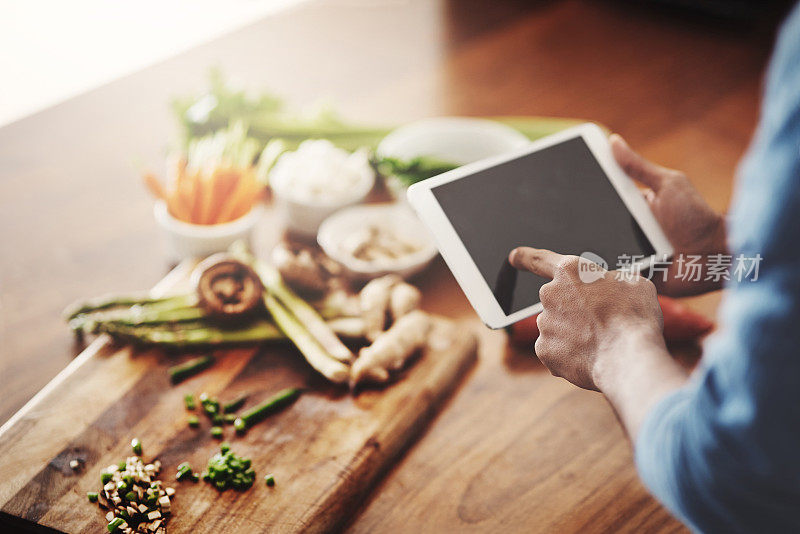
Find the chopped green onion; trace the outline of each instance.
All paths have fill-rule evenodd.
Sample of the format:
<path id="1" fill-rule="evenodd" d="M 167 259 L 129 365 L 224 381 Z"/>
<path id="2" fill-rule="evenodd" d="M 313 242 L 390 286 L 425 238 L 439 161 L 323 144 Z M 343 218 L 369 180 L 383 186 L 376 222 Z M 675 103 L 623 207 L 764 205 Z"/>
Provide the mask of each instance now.
<path id="1" fill-rule="evenodd" d="M 211 428 L 211 436 L 216 439 L 221 439 L 223 436 L 223 430 L 220 426 L 215 426 Z"/>
<path id="2" fill-rule="evenodd" d="M 240 409 L 244 404 L 247 398 L 247 395 L 243 395 L 230 402 L 223 405 L 223 413 L 230 414 Z"/>
<path id="3" fill-rule="evenodd" d="M 111 481 L 113 477 L 112 473 L 104 472 L 102 473 L 101 474 L 101 481 L 103 485 L 104 485 Z"/>
<path id="4" fill-rule="evenodd" d="M 275 480 L 273 474 L 269 474 L 265 476 L 265 481 L 267 486 L 272 487 L 275 485 Z"/>
<path id="5" fill-rule="evenodd" d="M 193 395 L 189 394 L 188 394 L 184 396 L 184 400 L 185 406 L 187 410 L 194 410 L 195 408 L 195 400 Z"/>
<path id="6" fill-rule="evenodd" d="M 112 533 L 122 526 L 125 522 L 122 518 L 118 517 L 116 517 L 110 521 L 107 526 L 107 528 L 108 532 Z"/>
<path id="7" fill-rule="evenodd" d="M 199 419 L 196 415 L 192 415 L 187 418 L 187 422 L 190 427 L 195 428 L 199 427 Z"/>
<path id="8" fill-rule="evenodd" d="M 137 500 L 138 496 L 135 491 L 129 491 L 124 496 L 126 500 L 130 502 L 134 502 Z"/>
<path id="9" fill-rule="evenodd" d="M 263 403 L 252 408 L 243 413 L 233 424 L 237 432 L 244 433 L 248 428 L 272 414 L 289 405 L 300 396 L 302 391 L 297 388 L 286 388 L 273 396 Z"/>
<path id="10" fill-rule="evenodd" d="M 223 454 L 227 453 L 230 449 L 231 448 L 229 443 L 227 442 L 223 442 L 220 444 L 220 448 L 222 453 Z"/>
<path id="11" fill-rule="evenodd" d="M 89 501 L 93 503 L 98 501 L 99 495 L 97 492 L 87 492 L 87 497 Z"/>
<path id="12" fill-rule="evenodd" d="M 142 446 L 141 441 L 137 438 L 133 438 L 131 442 L 131 446 L 133 451 L 135 455 L 141 455 L 142 453 Z"/>
<path id="13" fill-rule="evenodd" d="M 225 414 L 223 418 L 223 422 L 226 424 L 233 424 L 237 418 L 238 417 L 234 414 Z"/>
<path id="14" fill-rule="evenodd" d="M 237 433 L 242 434 L 246 431 L 247 428 L 245 422 L 240 418 L 236 418 L 234 422 L 234 427 Z"/>
<path id="15" fill-rule="evenodd" d="M 214 362 L 214 358 L 208 354 L 188 361 L 178 365 L 169 368 L 168 373 L 173 384 L 176 384 L 210 367 Z"/>

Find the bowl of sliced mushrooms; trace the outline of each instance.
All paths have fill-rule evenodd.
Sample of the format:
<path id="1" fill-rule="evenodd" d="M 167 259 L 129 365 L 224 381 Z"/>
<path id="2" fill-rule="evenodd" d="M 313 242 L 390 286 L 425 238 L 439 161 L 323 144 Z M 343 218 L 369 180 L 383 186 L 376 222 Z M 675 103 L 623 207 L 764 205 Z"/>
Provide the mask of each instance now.
<path id="1" fill-rule="evenodd" d="M 317 239 L 320 246 L 327 255 L 342 265 L 351 276 L 358 279 L 370 279 L 388 274 L 395 274 L 403 278 L 408 278 L 424 269 L 438 253 L 428 231 L 414 214 L 406 206 L 395 204 L 378 204 L 357 206 L 343 210 L 326 219 L 320 227 Z"/>

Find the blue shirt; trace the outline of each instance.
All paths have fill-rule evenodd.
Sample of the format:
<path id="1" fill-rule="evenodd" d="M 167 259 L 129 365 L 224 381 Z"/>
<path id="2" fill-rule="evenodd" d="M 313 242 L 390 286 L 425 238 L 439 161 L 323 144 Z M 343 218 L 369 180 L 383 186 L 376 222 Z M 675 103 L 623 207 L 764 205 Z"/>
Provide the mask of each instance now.
<path id="1" fill-rule="evenodd" d="M 762 256 L 757 281 L 731 279 L 721 306 L 719 330 L 708 340 L 703 360 L 687 386 L 661 400 L 649 411 L 635 443 L 636 463 L 642 479 L 656 497 L 682 521 L 699 532 L 800 532 L 800 3 L 793 10 L 780 31 L 766 81 L 760 123 L 748 153 L 739 170 L 737 188 L 729 222 L 729 241 L 733 255 Z"/>

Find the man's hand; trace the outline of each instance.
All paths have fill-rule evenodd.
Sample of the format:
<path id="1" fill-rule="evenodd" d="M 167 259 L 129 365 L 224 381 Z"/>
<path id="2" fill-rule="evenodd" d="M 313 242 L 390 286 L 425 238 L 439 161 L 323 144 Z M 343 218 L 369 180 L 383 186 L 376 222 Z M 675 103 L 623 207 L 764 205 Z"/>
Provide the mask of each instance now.
<path id="1" fill-rule="evenodd" d="M 646 201 L 674 248 L 676 257 L 681 254 L 703 256 L 703 265 L 710 254 L 727 254 L 725 223 L 723 217 L 712 210 L 683 173 L 656 165 L 633 151 L 619 135 L 613 134 L 610 139 L 613 154 L 621 167 L 628 175 L 648 188 L 644 193 Z M 678 271 L 678 265 L 674 260 L 667 273 L 665 282 L 663 273 L 658 273 L 652 278 L 661 293 L 673 296 L 691 295 L 717 289 L 721 286 L 721 282 L 704 281 L 705 271 L 701 274 L 701 280 L 696 282 L 682 280 Z"/>
<path id="2" fill-rule="evenodd" d="M 662 317 L 654 285 L 645 278 L 627 273 L 601 272 L 601 278 L 587 284 L 579 278 L 579 265 L 583 260 L 575 256 L 565 256 L 546 250 L 521 247 L 510 252 L 509 259 L 512 266 L 553 280 L 540 288 L 540 299 L 544 308 L 537 320 L 540 333 L 535 346 L 536 354 L 553 375 L 562 377 L 582 388 L 599 390 L 607 395 L 617 410 L 630 434 L 635 435 L 647 409 L 664 393 L 683 384 L 686 374 L 667 353 L 662 334 Z"/>

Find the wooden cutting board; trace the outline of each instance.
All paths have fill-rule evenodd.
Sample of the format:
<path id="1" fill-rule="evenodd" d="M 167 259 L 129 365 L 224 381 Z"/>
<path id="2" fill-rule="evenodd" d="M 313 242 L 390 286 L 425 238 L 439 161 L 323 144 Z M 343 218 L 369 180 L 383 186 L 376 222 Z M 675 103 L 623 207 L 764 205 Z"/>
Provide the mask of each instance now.
<path id="1" fill-rule="evenodd" d="M 159 350 L 137 350 L 100 337 L 0 429 L 0 508 L 3 522 L 13 522 L 19 526 L 42 526 L 66 532 L 105 532 L 104 511 L 87 500 L 86 492 L 99 490 L 101 469 L 131 455 L 130 440 L 137 436 L 143 443 L 144 460 L 161 459 L 163 466 L 160 478 L 176 489 L 168 532 L 318 532 L 336 530 L 348 522 L 371 487 L 424 429 L 476 359 L 476 338 L 461 325 L 437 318 L 432 345 L 394 384 L 379 390 L 366 390 L 354 397 L 321 379 L 288 343 L 215 352 L 217 363 L 210 369 L 174 387 L 170 384 L 166 368 L 198 354 L 169 355 Z M 236 453 L 252 458 L 257 477 L 250 491 L 220 493 L 205 482 L 175 482 L 176 465 L 187 460 L 199 472 L 219 448 L 219 442 L 210 437 L 208 420 L 202 416 L 199 430 L 187 427 L 183 395 L 205 392 L 226 401 L 248 393 L 248 407 L 289 386 L 306 386 L 307 392 L 292 406 L 255 426 L 244 437 L 235 437 L 232 426 L 225 427 L 225 439 Z M 157 294 L 185 285 L 189 266 L 179 266 L 156 287 Z M 267 472 L 275 474 L 276 486 L 269 488 L 262 479 Z M 71 460 L 80 459 L 84 465 L 75 472 L 68 466 Z"/>

